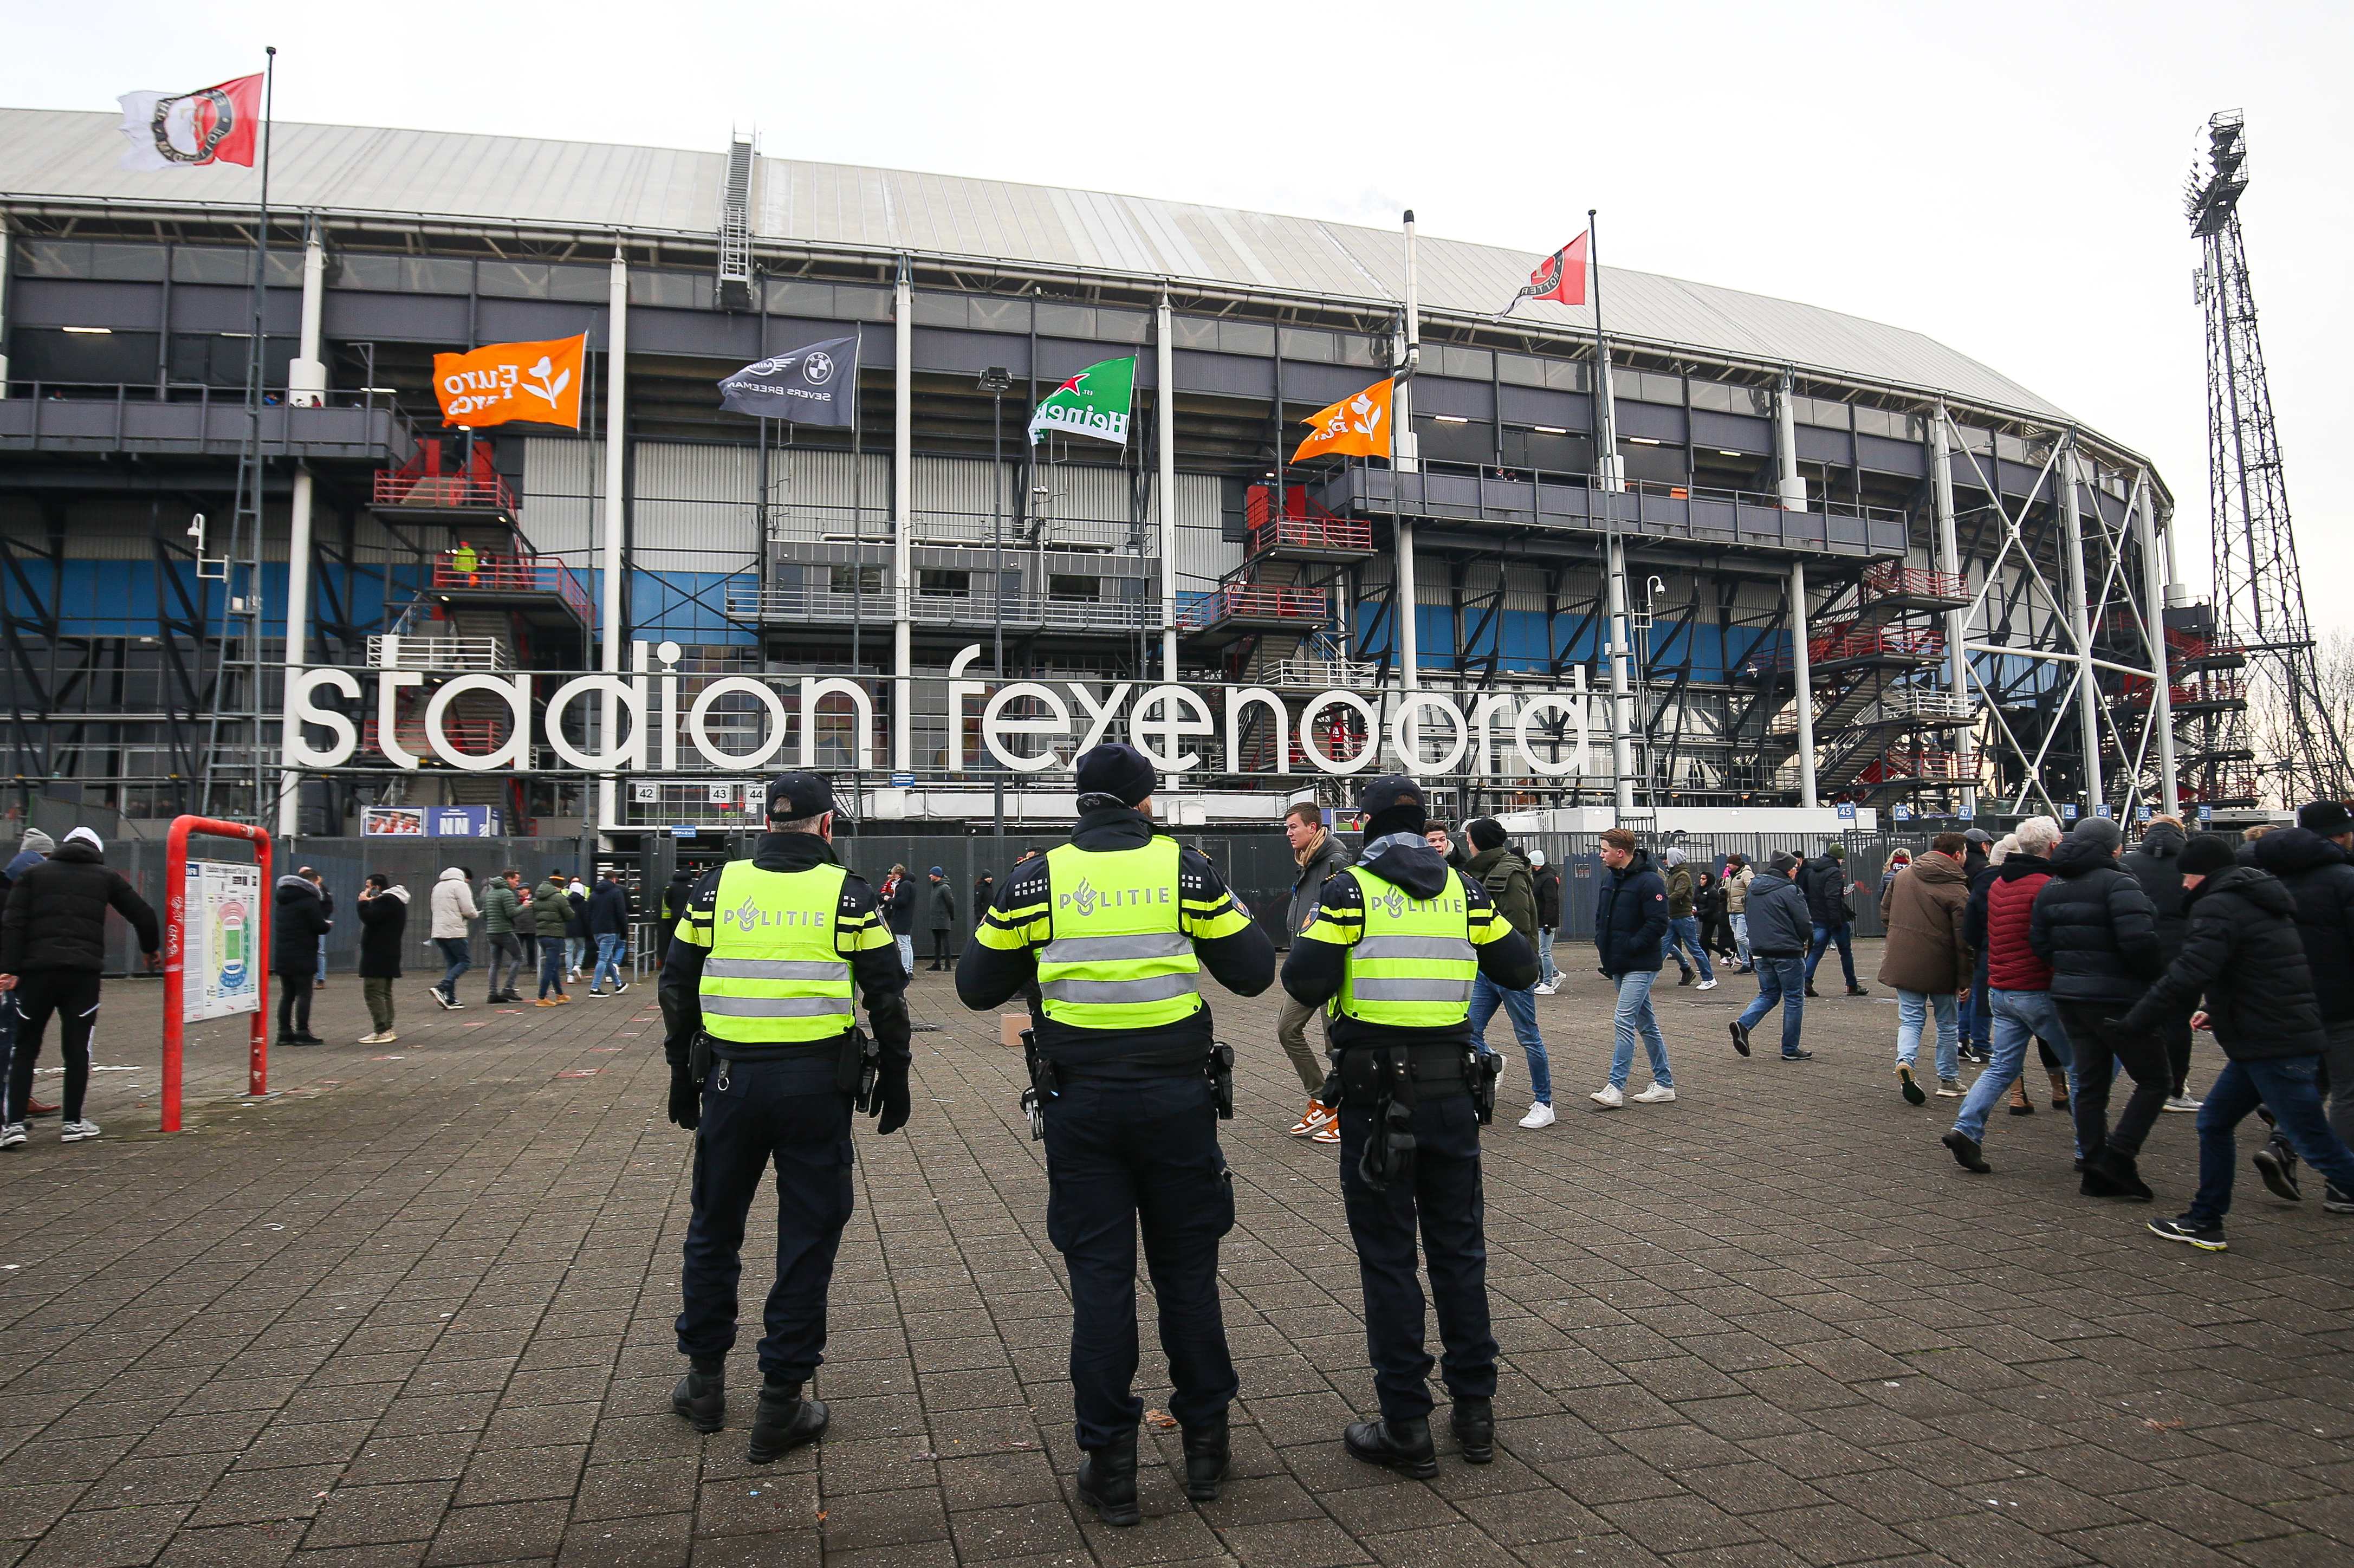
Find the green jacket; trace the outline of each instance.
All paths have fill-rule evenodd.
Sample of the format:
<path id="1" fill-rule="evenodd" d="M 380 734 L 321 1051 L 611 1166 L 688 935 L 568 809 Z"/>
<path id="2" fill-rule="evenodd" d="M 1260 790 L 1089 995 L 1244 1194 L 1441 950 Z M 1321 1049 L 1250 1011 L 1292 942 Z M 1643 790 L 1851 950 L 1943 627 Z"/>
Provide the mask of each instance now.
<path id="1" fill-rule="evenodd" d="M 1670 868 L 1665 873 L 1665 883 L 1668 898 L 1668 911 L 1670 918 L 1683 918 L 1694 915 L 1695 883 L 1689 863 Z"/>
<path id="2" fill-rule="evenodd" d="M 489 936 L 514 934 L 524 908 L 521 894 L 503 879 L 493 879 L 486 886 L 479 903 L 485 921 L 484 933 Z"/>
<path id="3" fill-rule="evenodd" d="M 1511 925 L 1514 930 L 1533 940 L 1538 926 L 1532 869 L 1526 860 L 1501 846 L 1473 855 L 1462 869 L 1479 881 L 1490 894 L 1497 908 Z"/>
<path id="4" fill-rule="evenodd" d="M 567 924 L 574 913 L 568 892 L 568 883 L 552 876 L 535 889 L 530 911 L 541 940 L 554 939 L 560 942 L 565 937 Z"/>

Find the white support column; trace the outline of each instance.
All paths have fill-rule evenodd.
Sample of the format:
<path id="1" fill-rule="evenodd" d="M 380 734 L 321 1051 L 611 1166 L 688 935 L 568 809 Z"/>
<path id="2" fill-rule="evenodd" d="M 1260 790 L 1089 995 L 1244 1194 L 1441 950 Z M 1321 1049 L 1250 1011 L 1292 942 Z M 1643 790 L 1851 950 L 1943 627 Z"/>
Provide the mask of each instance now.
<path id="1" fill-rule="evenodd" d="M 1813 722 L 1807 577 L 1803 558 L 1792 561 L 1790 578 L 1792 662 L 1796 689 L 1797 749 L 1800 783 L 1800 804 L 1808 809 L 1819 805 L 1817 784 L 1815 742 Z"/>
<path id="2" fill-rule="evenodd" d="M 9 275 L 11 268 L 7 261 L 11 241 L 11 228 L 5 217 L 0 215 L 0 344 L 5 344 L 9 294 Z M 0 399 L 7 396 L 8 360 L 5 353 L 0 353 Z"/>
<path id="3" fill-rule="evenodd" d="M 1786 368 L 1777 388 L 1775 413 L 1779 497 L 1784 510 L 1806 511 L 1808 497 L 1805 482 L 1799 471 L 1795 435 L 1795 374 Z"/>
<path id="4" fill-rule="evenodd" d="M 630 286 L 626 255 L 618 245 L 610 270 L 607 392 L 604 435 L 601 623 L 599 629 L 602 672 L 617 675 L 622 672 L 622 652 L 629 639 L 622 620 L 626 516 L 624 491 L 628 428 L 626 387 L 627 321 Z M 601 832 L 618 818 L 617 782 L 610 774 L 599 779 L 598 793 L 598 826 Z M 600 746 L 610 750 L 618 741 L 620 718 L 617 697 L 610 690 L 602 696 Z"/>
<path id="5" fill-rule="evenodd" d="M 1398 499 L 1404 488 L 1394 477 L 1394 527 L 1396 561 L 1393 617 L 1400 659 L 1402 689 L 1409 694 L 1420 689 L 1415 528 Z M 1393 399 L 1394 476 L 1418 472 L 1418 440 L 1412 423 L 1413 378 L 1410 373 L 1397 382 Z M 1415 216 L 1410 208 L 1404 214 L 1405 254 L 1404 366 L 1414 366 L 1418 360 L 1419 319 Z M 1418 736 L 1418 721 L 1408 733 Z"/>
<path id="6" fill-rule="evenodd" d="M 1632 649 L 1623 539 L 1614 531 L 1607 535 L 1606 566 L 1611 698 L 1611 729 L 1616 807 L 1622 813 L 1631 810 L 1635 803 L 1635 788 L 1629 660 Z"/>
<path id="7" fill-rule="evenodd" d="M 892 768 L 899 772 L 912 770 L 912 725 L 913 478 L 912 466 L 912 266 L 910 257 L 901 256 L 895 292 L 895 379 L 893 491 L 894 548 L 893 552 L 894 682 L 892 710 Z"/>
<path id="8" fill-rule="evenodd" d="M 1931 473 L 1938 571 L 1962 578 L 1966 589 L 1968 584 L 1958 549 L 1956 515 L 1951 473 L 1949 429 L 1946 408 L 1940 403 L 1931 414 Z M 1949 610 L 1945 617 L 1947 654 L 1946 690 L 1954 697 L 1966 705 L 1969 696 L 1969 673 L 1967 651 L 1968 610 L 1965 608 Z M 1977 816 L 1978 794 L 1973 773 L 1972 781 L 1959 791 L 1960 814 L 1969 817 Z M 1959 742 L 1956 749 L 1966 758 L 1976 755 L 1976 730 L 1975 726 L 1955 733 Z"/>
<path id="9" fill-rule="evenodd" d="M 311 594 L 314 479 L 306 462 L 298 462 L 292 483 L 285 612 L 284 690 L 281 713 L 281 761 L 292 753 L 300 733 L 294 694 L 296 679 L 306 663 Z M 323 281 L 323 237 L 314 219 L 307 233 L 303 266 L 299 353 L 289 367 L 289 407 L 317 408 L 324 402 L 325 376 L 320 355 Z M 300 829 L 300 771 L 281 768 L 276 833 L 281 841 L 297 835 Z"/>
<path id="10" fill-rule="evenodd" d="M 1175 506 L 1173 328 L 1171 301 L 1164 288 L 1157 307 L 1155 323 L 1157 449 L 1159 453 L 1157 499 L 1162 680 L 1173 685 L 1178 680 L 1178 635 L 1176 624 Z"/>
<path id="11" fill-rule="evenodd" d="M 2137 473 L 2129 506 L 2129 518 L 2141 558 L 2146 641 L 2153 676 L 2152 724 L 2157 749 L 2161 810 L 2167 815 L 2179 815 L 2180 806 L 2170 699 L 2170 673 L 2164 636 L 2164 613 L 2168 574 L 2159 551 L 2147 472 Z"/>
<path id="12" fill-rule="evenodd" d="M 2077 683 L 2075 694 L 2084 763 L 2083 814 L 2089 819 L 2105 798 L 2102 775 L 2099 696 L 2091 646 L 2088 596 L 2089 565 L 2084 557 L 2078 484 L 2079 468 L 2073 430 L 2063 437 L 2062 450 L 2054 461 L 2054 475 L 2062 524 L 2067 614 L 2076 651 Z"/>

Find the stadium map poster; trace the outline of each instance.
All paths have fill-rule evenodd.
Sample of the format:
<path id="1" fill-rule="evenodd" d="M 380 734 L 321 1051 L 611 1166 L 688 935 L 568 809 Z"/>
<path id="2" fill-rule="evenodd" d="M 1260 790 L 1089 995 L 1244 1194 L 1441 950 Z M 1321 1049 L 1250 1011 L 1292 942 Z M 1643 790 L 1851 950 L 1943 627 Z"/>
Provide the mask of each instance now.
<path id="1" fill-rule="evenodd" d="M 255 947 L 259 927 L 260 877 L 259 866 L 190 859 L 186 865 L 186 893 L 183 1022 L 192 1022 L 252 1012 L 260 1008 L 260 961 Z"/>

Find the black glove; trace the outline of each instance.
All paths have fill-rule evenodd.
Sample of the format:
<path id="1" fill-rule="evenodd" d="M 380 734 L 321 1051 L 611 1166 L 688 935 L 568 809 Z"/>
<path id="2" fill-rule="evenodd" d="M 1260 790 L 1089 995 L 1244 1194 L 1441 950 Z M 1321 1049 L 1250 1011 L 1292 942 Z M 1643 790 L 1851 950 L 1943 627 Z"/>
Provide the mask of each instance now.
<path id="1" fill-rule="evenodd" d="M 701 1087 L 694 1081 L 690 1067 L 682 1062 L 672 1066 L 668 1107 L 668 1120 L 681 1128 L 691 1131 L 699 1128 Z"/>
<path id="2" fill-rule="evenodd" d="M 888 1135 L 906 1125 L 911 1114 L 912 1102 L 909 1080 L 910 1064 L 906 1060 L 894 1060 L 886 1055 L 879 1065 L 875 1088 L 865 1103 L 858 1107 L 877 1118 L 875 1131 L 879 1135 Z"/>

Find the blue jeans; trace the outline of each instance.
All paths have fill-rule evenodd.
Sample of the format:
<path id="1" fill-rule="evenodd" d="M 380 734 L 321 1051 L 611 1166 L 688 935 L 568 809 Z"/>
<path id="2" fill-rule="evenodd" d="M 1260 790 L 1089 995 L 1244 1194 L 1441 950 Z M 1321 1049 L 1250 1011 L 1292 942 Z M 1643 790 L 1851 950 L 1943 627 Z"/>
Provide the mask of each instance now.
<path id="1" fill-rule="evenodd" d="M 319 939 L 319 950 L 314 984 L 323 985 L 326 976 L 326 938 L 323 934 Z"/>
<path id="2" fill-rule="evenodd" d="M 595 938 L 598 947 L 598 957 L 591 979 L 591 990 L 598 989 L 607 974 L 610 974 L 613 983 L 617 985 L 622 983 L 618 959 L 625 946 L 626 938 L 619 934 L 600 933 Z"/>
<path id="3" fill-rule="evenodd" d="M 472 968 L 470 941 L 465 938 L 435 938 L 436 944 L 448 966 L 444 976 L 437 988 L 451 1000 L 455 1001 L 455 986 L 458 980 Z"/>
<path id="4" fill-rule="evenodd" d="M 1680 917 L 1671 917 L 1669 923 L 1668 951 L 1681 965 L 1683 961 L 1683 952 L 1688 949 L 1704 981 L 1714 979 L 1711 959 L 1700 939 L 1698 919 L 1696 915 Z"/>
<path id="5" fill-rule="evenodd" d="M 1551 984 L 1558 981 L 1563 974 L 1554 961 L 1553 950 L 1557 934 L 1556 928 L 1541 928 L 1539 935 L 1538 954 L 1541 963 L 1540 983 Z"/>
<path id="6" fill-rule="evenodd" d="M 1798 1054 L 1804 1008 L 1803 960 L 1797 957 L 1753 956 L 1760 993 L 1741 1013 L 1739 1021 L 1744 1031 L 1755 1027 L 1777 1002 L 1783 1007 L 1781 1052 L 1786 1057 Z"/>
<path id="7" fill-rule="evenodd" d="M 546 938 L 539 940 L 540 963 L 539 997 L 546 998 L 552 994 L 560 996 L 565 994 L 566 952 L 564 939 Z"/>
<path id="8" fill-rule="evenodd" d="M 1745 912 L 1732 912 L 1728 917 L 1734 933 L 1738 964 L 1744 968 L 1751 967 L 1753 956 L 1749 942 L 1748 924 Z"/>
<path id="9" fill-rule="evenodd" d="M 1673 1087 L 1664 1040 L 1652 1008 L 1650 993 L 1658 970 L 1639 969 L 1621 975 L 1617 980 L 1618 994 L 1614 1017 L 1615 1044 L 1609 1084 L 1623 1090 L 1630 1070 L 1637 1033 L 1642 1036 L 1654 1082 L 1662 1086 Z"/>
<path id="10" fill-rule="evenodd" d="M 1850 924 L 1843 922 L 1836 926 L 1815 925 L 1806 968 L 1806 980 L 1810 987 L 1814 982 L 1817 969 L 1829 944 L 1836 941 L 1847 988 L 1851 991 L 1859 988 L 1852 958 Z"/>
<path id="11" fill-rule="evenodd" d="M 1991 1063 L 1969 1089 L 1954 1128 L 1975 1140 L 1982 1139 L 1988 1117 L 2013 1083 L 2021 1076 L 2031 1040 L 2041 1037 L 2064 1066 L 2073 1067 L 2072 1048 L 2049 991 L 2008 991 L 1995 988 L 1989 991 L 1991 1021 Z"/>
<path id="12" fill-rule="evenodd" d="M 1552 1099 L 1548 1055 L 1535 1019 L 1535 999 L 1532 990 L 1507 991 L 1493 984 L 1483 972 L 1476 976 L 1469 1012 L 1472 1042 L 1483 1054 L 1488 1050 L 1483 1033 L 1500 1003 L 1510 1016 L 1516 1037 L 1527 1059 L 1532 1098 L 1536 1103 L 1550 1104 Z"/>
<path id="13" fill-rule="evenodd" d="M 1925 1023 L 1934 1009 L 1936 1031 L 1935 1053 L 1937 1074 L 1941 1082 L 1955 1080 L 1958 1072 L 1957 998 L 1950 992 L 1926 993 L 1898 989 L 1900 1027 L 1897 1043 L 1898 1062 L 1909 1065 L 1915 1064 Z"/>
<path id="14" fill-rule="evenodd" d="M 2200 1144 L 2200 1186 L 2186 1217 L 2196 1222 L 2220 1223 L 2229 1209 L 2237 1152 L 2235 1128 L 2261 1103 L 2271 1110 L 2279 1128 L 2298 1154 L 2341 1193 L 2354 1194 L 2354 1153 L 2329 1129 L 2317 1087 L 2318 1054 L 2253 1061 L 2230 1060 L 2207 1092 L 2196 1122 Z"/>

